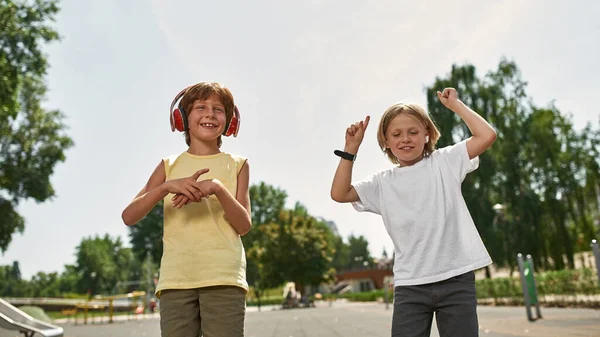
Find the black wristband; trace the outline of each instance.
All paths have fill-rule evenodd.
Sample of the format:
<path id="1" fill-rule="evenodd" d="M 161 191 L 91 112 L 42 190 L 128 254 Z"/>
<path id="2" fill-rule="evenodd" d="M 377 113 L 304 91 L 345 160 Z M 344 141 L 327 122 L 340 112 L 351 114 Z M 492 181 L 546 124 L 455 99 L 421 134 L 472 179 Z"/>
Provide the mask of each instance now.
<path id="1" fill-rule="evenodd" d="M 335 149 L 334 154 L 344 159 L 355 162 L 354 161 L 356 160 L 356 155 L 354 154 L 350 154 L 350 153 L 338 150 L 336 150 Z"/>

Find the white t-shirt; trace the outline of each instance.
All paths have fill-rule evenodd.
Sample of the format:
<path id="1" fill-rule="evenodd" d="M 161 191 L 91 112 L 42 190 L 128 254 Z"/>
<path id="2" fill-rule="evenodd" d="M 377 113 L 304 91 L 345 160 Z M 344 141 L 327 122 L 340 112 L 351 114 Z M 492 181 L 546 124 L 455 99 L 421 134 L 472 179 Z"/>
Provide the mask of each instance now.
<path id="1" fill-rule="evenodd" d="M 366 211 L 381 215 L 385 226 L 393 242 L 395 251 L 394 272 L 394 286 L 427 284 L 444 280 L 489 265 L 492 261 L 480 237 L 469 212 L 461 192 L 461 184 L 468 173 L 478 168 L 479 158 L 469 159 L 465 140 L 454 145 L 438 149 L 429 156 L 413 165 L 404 167 L 396 167 L 375 173 L 363 181 L 353 184 L 361 201 L 351 203 L 357 211 Z"/>

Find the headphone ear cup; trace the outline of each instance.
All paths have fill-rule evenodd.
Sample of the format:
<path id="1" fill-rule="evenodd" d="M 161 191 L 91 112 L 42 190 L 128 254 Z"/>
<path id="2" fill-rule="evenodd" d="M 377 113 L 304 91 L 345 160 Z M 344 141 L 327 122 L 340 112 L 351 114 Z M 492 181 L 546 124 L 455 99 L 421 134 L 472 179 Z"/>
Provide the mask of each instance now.
<path id="1" fill-rule="evenodd" d="M 175 97 L 171 104 L 170 109 L 170 121 L 172 133 L 176 130 L 182 132 L 187 130 L 187 117 L 184 111 L 181 107 L 176 109 L 173 109 L 177 103 L 184 95 L 190 87 L 186 87 L 186 88 L 180 91 Z"/>
<path id="2" fill-rule="evenodd" d="M 238 109 L 236 105 L 234 107 L 233 115 L 230 121 L 226 131 L 222 134 L 225 136 L 229 136 L 233 135 L 236 138 L 239 131 L 241 118 L 240 120 L 240 114 Z"/>
<path id="3" fill-rule="evenodd" d="M 180 109 L 175 109 L 173 112 L 171 120 L 172 126 L 172 132 L 175 129 L 183 133 L 186 129 L 186 125 L 187 123 L 185 113 Z"/>

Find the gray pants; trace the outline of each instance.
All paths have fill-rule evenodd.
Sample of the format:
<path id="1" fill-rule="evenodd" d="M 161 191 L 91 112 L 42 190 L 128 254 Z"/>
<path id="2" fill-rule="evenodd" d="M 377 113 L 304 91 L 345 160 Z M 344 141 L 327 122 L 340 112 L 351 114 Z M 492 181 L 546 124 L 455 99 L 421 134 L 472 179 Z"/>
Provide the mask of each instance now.
<path id="1" fill-rule="evenodd" d="M 394 309 L 392 323 L 392 337 L 426 337 L 430 336 L 433 314 L 436 313 L 436 321 L 440 337 L 478 337 L 478 321 L 476 309 L 477 304 L 475 288 L 474 273 L 473 271 L 439 282 L 414 286 L 396 286 L 394 294 Z"/>

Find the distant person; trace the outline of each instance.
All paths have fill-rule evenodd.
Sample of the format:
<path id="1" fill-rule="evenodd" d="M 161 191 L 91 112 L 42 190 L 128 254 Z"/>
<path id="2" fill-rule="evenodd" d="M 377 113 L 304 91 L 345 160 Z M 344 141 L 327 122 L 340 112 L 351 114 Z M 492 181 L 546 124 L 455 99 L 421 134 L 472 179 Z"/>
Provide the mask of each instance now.
<path id="1" fill-rule="evenodd" d="M 221 84 L 202 82 L 189 87 L 177 94 L 170 107 L 171 130 L 184 132 L 188 150 L 162 159 L 143 188 L 123 212 L 122 217 L 125 224 L 129 226 L 136 224 L 160 201 L 164 199 L 164 219 L 163 252 L 160 275 L 155 294 L 160 298 L 160 324 L 162 337 L 196 336 L 213 337 L 238 337 L 244 335 L 245 312 L 247 291 L 245 250 L 240 238 L 251 230 L 249 190 L 249 166 L 245 157 L 221 151 L 222 136 L 237 136 L 240 124 L 240 117 L 231 92 Z"/>
<path id="2" fill-rule="evenodd" d="M 395 167 L 374 173 L 363 181 L 352 183 L 352 167 L 371 117 L 347 127 L 344 151 L 335 151 L 341 158 L 331 187 L 331 197 L 338 202 L 350 202 L 357 211 L 371 212 L 380 215 L 395 247 L 394 278 L 395 293 L 391 336 L 429 336 L 434 312 L 441 337 L 467 337 L 478 336 L 478 325 L 474 271 L 493 263 L 474 224 L 461 192 L 461 184 L 468 173 L 476 169 L 479 164 L 478 156 L 488 149 L 496 139 L 496 132 L 484 119 L 459 100 L 455 88 L 447 88 L 437 93 L 439 100 L 465 122 L 472 136 L 453 145 L 435 149 L 440 134 L 429 114 L 417 104 L 395 104 L 388 108 L 382 116 L 377 132 L 379 146 Z"/>

